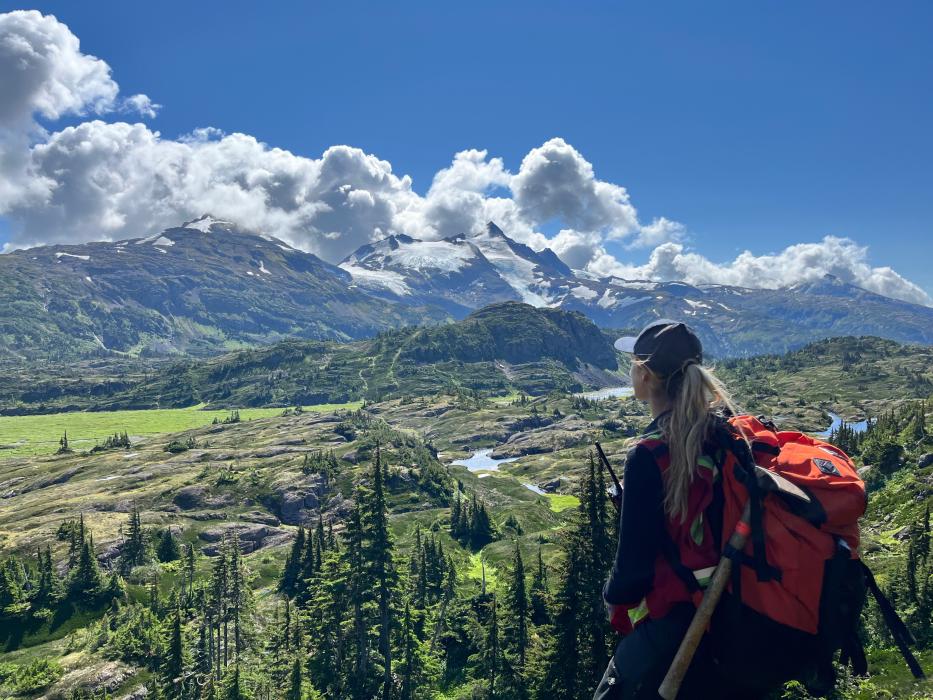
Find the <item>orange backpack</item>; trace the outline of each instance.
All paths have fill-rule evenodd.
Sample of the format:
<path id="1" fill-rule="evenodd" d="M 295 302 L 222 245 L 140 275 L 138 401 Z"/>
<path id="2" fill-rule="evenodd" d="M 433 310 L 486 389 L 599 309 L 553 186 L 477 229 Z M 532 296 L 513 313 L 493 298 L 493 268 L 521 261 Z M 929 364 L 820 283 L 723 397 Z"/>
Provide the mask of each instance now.
<path id="1" fill-rule="evenodd" d="M 732 583 L 733 595 L 741 595 L 742 603 L 772 620 L 810 634 L 817 634 L 820 626 L 820 606 L 826 562 L 834 558 L 858 559 L 859 520 L 867 505 L 865 486 L 850 458 L 836 446 L 798 432 L 779 431 L 752 416 L 735 416 L 728 421 L 732 429 L 730 448 L 733 458 L 726 460 L 722 472 L 724 504 L 723 525 L 724 545 L 741 515 L 747 501 L 751 500 L 751 535 L 744 551 L 739 553 L 724 552 L 745 566 L 736 567 L 740 577 Z M 778 475 L 802 492 L 800 497 L 764 472 Z M 752 464 L 742 458 L 746 441 L 751 448 Z"/>
<path id="2" fill-rule="evenodd" d="M 732 580 L 710 628 L 722 669 L 753 669 L 758 683 L 770 677 L 775 682 L 801 677 L 802 668 L 809 672 L 813 692 L 826 692 L 834 684 L 833 658 L 841 649 L 841 660 L 851 662 L 856 673 L 867 673 L 867 664 L 857 632 L 867 590 L 872 592 L 895 641 L 915 677 L 923 677 L 923 671 L 907 647 L 914 639 L 876 584 L 870 570 L 859 560 L 859 522 L 867 505 L 865 486 L 849 456 L 832 444 L 795 431 L 780 431 L 763 419 L 741 414 L 723 423 L 715 434 L 726 455 L 722 462 L 721 480 L 723 500 L 722 555 L 734 559 Z M 750 535 L 743 551 L 730 551 L 728 540 L 748 502 L 750 506 Z M 775 655 L 776 644 L 784 650 Z"/>
<path id="3" fill-rule="evenodd" d="M 717 533 L 719 554 L 733 559 L 732 579 L 712 621 L 708 637 L 719 672 L 728 676 L 732 687 L 748 689 L 750 696 L 762 688 L 773 688 L 788 680 L 809 676 L 811 692 L 821 693 L 834 684 L 833 658 L 841 649 L 841 661 L 850 661 L 856 673 L 866 673 L 867 664 L 857 631 L 867 590 L 873 593 L 892 636 L 914 675 L 923 678 L 923 671 L 908 649 L 913 638 L 858 557 L 859 521 L 867 505 L 866 488 L 852 460 L 839 447 L 799 432 L 780 431 L 764 419 L 742 414 L 717 423 L 712 442 L 718 446 L 716 488 L 721 490 L 721 531 Z M 700 582 L 680 558 L 682 545 L 671 542 L 666 554 L 670 566 L 697 601 L 702 594 Z M 750 534 L 743 551 L 734 551 L 727 544 L 748 502 L 750 506 Z M 663 472 L 666 467 L 666 449 L 658 449 L 658 439 L 645 441 Z M 612 625 L 624 634 L 632 628 L 619 616 Z"/>

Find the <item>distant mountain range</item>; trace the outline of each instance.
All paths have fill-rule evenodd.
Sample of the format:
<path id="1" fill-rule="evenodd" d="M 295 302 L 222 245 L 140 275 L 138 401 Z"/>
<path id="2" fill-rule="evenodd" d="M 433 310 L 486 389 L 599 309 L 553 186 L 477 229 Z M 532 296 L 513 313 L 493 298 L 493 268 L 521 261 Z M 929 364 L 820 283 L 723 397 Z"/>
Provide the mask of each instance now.
<path id="1" fill-rule="evenodd" d="M 205 356 L 232 349 L 296 338 L 344 341 L 370 337 L 380 331 L 406 325 L 427 325 L 459 319 L 486 305 L 517 300 L 536 306 L 579 311 L 605 329 L 633 330 L 658 317 L 681 318 L 697 328 L 711 356 L 737 356 L 786 351 L 820 338 L 848 335 L 874 335 L 904 342 L 933 344 L 933 309 L 877 295 L 829 276 L 818 282 L 775 290 L 598 278 L 571 270 L 552 250 L 536 251 L 513 240 L 491 222 L 481 232 L 428 242 L 398 234 L 362 247 L 335 266 L 272 237 L 205 216 L 153 236 L 125 241 L 39 247 L 0 255 L 0 360 L 63 359 L 99 354 L 160 355 L 176 353 Z"/>
<path id="2" fill-rule="evenodd" d="M 0 255 L 0 356 L 25 358 L 87 355 L 98 351 L 150 355 L 178 353 L 208 355 L 231 349 L 294 337 L 346 340 L 369 336 L 390 327 L 446 320 L 447 314 L 437 308 L 383 301 L 355 287 L 348 272 L 272 237 L 244 231 L 231 223 L 206 216 L 154 236 L 123 241 L 37 247 Z"/>

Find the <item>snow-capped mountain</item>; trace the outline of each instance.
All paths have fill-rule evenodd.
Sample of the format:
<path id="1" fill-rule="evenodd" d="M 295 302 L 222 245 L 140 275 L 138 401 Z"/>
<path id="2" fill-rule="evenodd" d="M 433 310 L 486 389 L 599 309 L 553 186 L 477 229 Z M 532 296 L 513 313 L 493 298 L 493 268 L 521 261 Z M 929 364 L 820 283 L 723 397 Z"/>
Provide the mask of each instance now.
<path id="1" fill-rule="evenodd" d="M 205 216 L 147 237 L 120 241 L 36 247 L 0 255 L 0 359 L 26 359 L 65 354 L 87 354 L 95 352 L 212 354 L 234 347 L 271 342 L 291 337 L 339 339 L 363 338 L 388 327 L 447 319 L 448 315 L 439 309 L 381 301 L 353 286 L 351 276 L 342 269 L 272 237 L 240 229 L 232 223 Z"/>
<path id="2" fill-rule="evenodd" d="M 491 222 L 481 233 L 469 236 L 462 234 L 437 241 L 423 241 L 403 235 L 395 235 L 360 248 L 340 263 L 340 267 L 352 275 L 354 283 L 374 294 L 408 303 L 440 303 L 455 313 L 465 314 L 474 309 L 499 301 L 518 300 L 538 306 L 552 306 L 551 281 L 573 275 L 572 271 L 550 250 L 538 252 L 509 238 Z"/>
<path id="3" fill-rule="evenodd" d="M 752 289 L 724 286 L 600 278 L 568 268 L 551 250 L 536 251 L 509 238 L 492 222 L 481 232 L 429 242 L 398 235 L 359 249 L 340 264 L 353 276 L 354 283 L 381 297 L 404 303 L 432 304 L 443 300 L 443 306 L 457 314 L 506 299 L 582 312 L 602 327 L 635 330 L 659 316 L 685 320 L 697 329 L 711 355 L 724 356 L 782 352 L 825 337 L 848 335 L 875 335 L 908 342 L 933 343 L 933 309 L 887 298 L 829 276 L 820 280 L 783 289 Z"/>
<path id="4" fill-rule="evenodd" d="M 933 344 L 933 309 L 880 296 L 831 277 L 779 290 L 599 278 L 570 270 L 551 250 L 536 251 L 511 239 L 492 223 L 480 232 L 430 242 L 398 235 L 364 246 L 336 266 L 263 233 L 245 231 L 233 223 L 205 216 L 147 237 L 120 241 L 38 247 L 0 255 L 0 361 L 104 352 L 212 354 L 236 346 L 264 344 L 287 338 L 351 339 L 371 336 L 381 329 L 462 319 L 476 309 L 511 300 L 580 312 L 605 329 L 636 330 L 657 317 L 684 319 L 698 330 L 709 353 L 719 357 L 786 351 L 821 338 L 846 335 L 874 335 L 901 341 Z"/>

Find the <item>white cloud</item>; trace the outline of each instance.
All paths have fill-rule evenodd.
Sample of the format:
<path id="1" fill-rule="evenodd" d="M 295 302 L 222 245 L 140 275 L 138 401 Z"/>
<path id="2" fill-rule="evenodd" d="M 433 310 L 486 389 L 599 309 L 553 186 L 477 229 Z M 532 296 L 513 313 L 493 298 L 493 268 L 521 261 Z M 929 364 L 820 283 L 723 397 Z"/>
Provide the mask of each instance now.
<path id="1" fill-rule="evenodd" d="M 592 166 L 579 152 L 560 138 L 555 138 L 529 152 L 523 160 L 518 174 L 512 179 L 511 186 L 515 201 L 522 215 L 532 224 L 539 225 L 558 218 L 571 229 L 589 232 L 602 232 L 611 238 L 624 238 L 638 229 L 636 210 L 631 204 L 624 187 L 596 179 Z"/>
<path id="2" fill-rule="evenodd" d="M 850 239 L 828 236 L 818 243 L 803 243 L 790 246 L 775 254 L 757 255 L 746 250 L 729 263 L 716 263 L 697 253 L 687 252 L 681 243 L 665 243 L 654 249 L 645 265 L 638 266 L 621 263 L 602 248 L 595 248 L 587 270 L 600 276 L 617 276 L 622 278 L 661 281 L 679 280 L 694 284 L 708 283 L 760 288 L 776 288 L 820 280 L 825 274 L 833 275 L 843 281 L 886 296 L 928 306 L 933 305 L 933 300 L 924 290 L 887 267 L 872 267 L 868 262 L 868 250 Z"/>
<path id="3" fill-rule="evenodd" d="M 0 106 L 0 127 L 13 128 L 28 125 L 36 114 L 53 121 L 67 114 L 105 113 L 115 108 L 119 87 L 110 75 L 111 69 L 104 61 L 81 52 L 79 41 L 69 28 L 54 17 L 31 10 L 0 14 L 0 92 L 3 96 Z M 135 95 L 126 100 L 127 106 L 145 115 L 154 115 L 154 106 L 146 95 Z"/>
<path id="4" fill-rule="evenodd" d="M 889 268 L 870 267 L 866 249 L 846 239 L 828 238 L 819 243 L 795 245 L 775 255 L 757 256 L 746 252 L 730 263 L 718 264 L 685 249 L 686 227 L 662 216 L 643 225 L 625 187 L 598 179 L 591 164 L 565 140 L 556 137 L 527 153 L 516 174 L 485 150 L 467 149 L 455 154 L 450 165 L 438 171 L 424 196 L 413 191 L 410 177 L 396 174 L 390 163 L 348 145 L 333 146 L 314 159 L 269 146 L 248 135 L 203 127 L 173 141 L 144 125 L 95 119 L 48 133 L 35 119 L 55 120 L 62 116 L 133 112 L 153 118 L 160 107 L 143 94 L 121 98 L 107 63 L 81 52 L 78 38 L 56 18 L 31 11 L 0 14 L 0 187 L 0 213 L 11 221 L 13 234 L 7 248 L 58 242 L 77 242 L 147 236 L 207 212 L 274 236 L 335 263 L 360 246 L 395 232 L 429 240 L 480 229 L 493 220 L 513 238 L 539 250 L 549 245 L 569 266 L 594 274 L 759 286 L 779 286 L 817 278 L 826 272 L 889 296 L 930 304 L 930 296 Z M 626 265 L 605 251 L 608 240 L 628 248 L 653 248 L 649 262 L 640 266 Z M 550 239 L 540 231 L 556 222 L 563 228 Z"/>
<path id="5" fill-rule="evenodd" d="M 154 103 L 146 94 L 136 94 L 124 99 L 121 104 L 120 109 L 121 112 L 135 113 L 148 118 L 155 118 L 162 105 Z"/>

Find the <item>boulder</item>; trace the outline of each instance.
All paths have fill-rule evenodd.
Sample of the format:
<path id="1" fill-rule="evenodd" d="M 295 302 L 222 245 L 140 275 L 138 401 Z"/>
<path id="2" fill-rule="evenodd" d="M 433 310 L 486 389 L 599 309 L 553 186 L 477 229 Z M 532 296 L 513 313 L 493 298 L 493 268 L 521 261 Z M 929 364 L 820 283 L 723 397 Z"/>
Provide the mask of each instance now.
<path id="1" fill-rule="evenodd" d="M 177 491 L 173 499 L 173 503 L 180 508 L 184 510 L 189 510 L 199 508 L 218 508 L 234 504 L 234 499 L 228 494 L 213 495 L 209 493 L 206 487 L 198 485 L 192 485 L 181 488 Z"/>
<path id="2" fill-rule="evenodd" d="M 313 474 L 304 477 L 296 483 L 286 483 L 279 486 L 276 490 L 274 500 L 280 520 L 287 524 L 297 525 L 305 523 L 311 519 L 313 512 L 319 509 L 321 505 L 321 501 L 328 492 L 328 486 L 323 475 Z"/>
<path id="3" fill-rule="evenodd" d="M 219 553 L 222 541 L 226 537 L 238 535 L 241 553 L 247 554 L 265 547 L 279 545 L 293 538 L 293 533 L 283 529 L 262 524 L 229 523 L 202 531 L 198 536 L 208 544 L 201 549 L 206 556 L 215 556 Z"/>
<path id="4" fill-rule="evenodd" d="M 933 465 L 933 453 L 924 453 L 918 460 L 918 468 L 924 468 Z"/>

